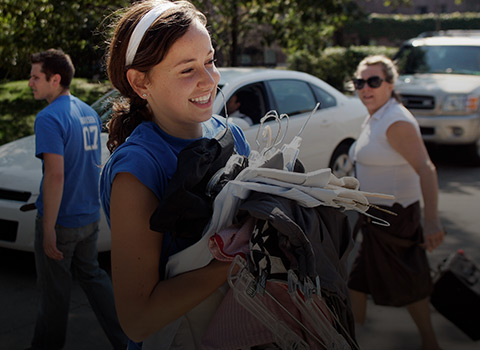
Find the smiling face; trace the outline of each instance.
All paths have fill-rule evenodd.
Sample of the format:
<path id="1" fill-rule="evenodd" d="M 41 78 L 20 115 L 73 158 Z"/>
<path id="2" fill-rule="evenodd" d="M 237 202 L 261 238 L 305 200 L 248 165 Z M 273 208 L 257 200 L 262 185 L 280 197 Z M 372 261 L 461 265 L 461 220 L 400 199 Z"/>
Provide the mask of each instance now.
<path id="1" fill-rule="evenodd" d="M 201 123 L 211 118 L 213 104 L 220 75 L 214 63 L 214 52 L 209 34 L 205 27 L 196 19 L 190 26 L 187 32 L 172 45 L 164 59 L 150 70 L 146 78 L 145 91 L 148 103 L 153 113 L 155 122 L 165 131 L 171 135 L 182 138 L 192 138 L 201 137 Z"/>
<path id="2" fill-rule="evenodd" d="M 381 64 L 376 64 L 372 65 L 363 65 L 358 69 L 356 78 L 366 80 L 371 77 L 377 76 L 384 80 L 378 88 L 372 88 L 366 83 L 362 89 L 357 90 L 358 95 L 361 100 L 371 115 L 377 111 L 391 98 L 394 87 L 394 84 L 386 82 L 386 77 Z"/>

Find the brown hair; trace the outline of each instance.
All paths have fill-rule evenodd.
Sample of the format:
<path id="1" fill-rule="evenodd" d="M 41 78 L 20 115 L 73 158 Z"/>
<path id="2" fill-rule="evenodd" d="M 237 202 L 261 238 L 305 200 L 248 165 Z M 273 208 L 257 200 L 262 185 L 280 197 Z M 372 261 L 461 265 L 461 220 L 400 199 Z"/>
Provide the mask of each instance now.
<path id="1" fill-rule="evenodd" d="M 31 63 L 33 64 L 40 63 L 42 66 L 41 70 L 46 76 L 46 80 L 49 81 L 51 77 L 56 74 L 59 74 L 61 78 L 60 85 L 65 89 L 69 89 L 72 80 L 75 72 L 75 68 L 69 55 L 64 53 L 61 49 L 50 49 L 43 52 L 35 53 L 31 55 Z"/>
<path id="2" fill-rule="evenodd" d="M 177 1 L 175 6 L 162 13 L 153 23 L 145 33 L 131 65 L 126 67 L 126 53 L 130 38 L 136 26 L 143 16 L 154 7 L 167 1 L 149 0 L 146 1 L 138 2 L 131 6 L 119 20 L 115 27 L 107 58 L 107 70 L 110 81 L 114 87 L 122 94 L 122 98 L 116 100 L 113 105 L 112 117 L 107 126 L 109 130 L 109 138 L 107 144 L 108 150 L 112 152 L 125 141 L 125 140 L 142 121 L 152 120 L 152 116 L 147 106 L 147 101 L 139 97 L 129 84 L 126 74 L 130 67 L 146 74 L 156 65 L 162 61 L 173 44 L 186 33 L 191 23 L 198 20 L 206 26 L 206 17 L 187 1 Z"/>
<path id="3" fill-rule="evenodd" d="M 359 75 L 360 70 L 363 66 L 367 66 L 380 65 L 385 76 L 386 82 L 393 84 L 395 83 L 398 77 L 398 72 L 396 67 L 394 63 L 391 59 L 386 56 L 382 55 L 372 55 L 366 57 L 359 63 L 355 72 L 355 78 Z M 392 91 L 392 97 L 394 98 L 399 102 L 401 102 L 400 96 L 394 91 Z"/>

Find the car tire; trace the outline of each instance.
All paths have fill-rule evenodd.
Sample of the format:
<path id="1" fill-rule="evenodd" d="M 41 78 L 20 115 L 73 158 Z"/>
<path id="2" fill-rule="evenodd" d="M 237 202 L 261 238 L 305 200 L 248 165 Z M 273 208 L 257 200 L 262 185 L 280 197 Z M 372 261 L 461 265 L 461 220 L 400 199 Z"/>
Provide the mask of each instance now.
<path id="1" fill-rule="evenodd" d="M 469 165 L 476 166 L 480 166 L 480 139 L 475 142 L 471 144 L 467 145 L 466 153 L 467 157 L 467 161 Z"/>
<path id="2" fill-rule="evenodd" d="M 331 158 L 329 166 L 333 174 L 339 178 L 346 176 L 354 176 L 354 167 L 348 155 L 349 150 L 351 145 L 352 144 L 348 142 L 344 142 L 337 147 L 334 152 Z"/>

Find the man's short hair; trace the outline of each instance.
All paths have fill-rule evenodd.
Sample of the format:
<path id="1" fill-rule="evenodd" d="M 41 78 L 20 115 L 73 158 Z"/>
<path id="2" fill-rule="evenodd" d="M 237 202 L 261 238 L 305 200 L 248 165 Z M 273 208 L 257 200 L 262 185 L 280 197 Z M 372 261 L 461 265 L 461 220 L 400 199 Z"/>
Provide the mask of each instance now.
<path id="1" fill-rule="evenodd" d="M 248 90 L 239 90 L 241 91 L 237 91 L 235 94 L 237 98 L 237 102 L 238 102 L 241 104 L 247 103 L 248 101 L 248 100 L 252 99 L 252 92 Z"/>
<path id="2" fill-rule="evenodd" d="M 49 50 L 37 53 L 31 55 L 31 64 L 41 63 L 42 67 L 41 71 L 45 74 L 48 82 L 53 75 L 58 74 L 61 76 L 61 86 L 67 89 L 69 88 L 75 72 L 75 68 L 69 55 L 64 53 L 61 49 L 49 49 Z"/>

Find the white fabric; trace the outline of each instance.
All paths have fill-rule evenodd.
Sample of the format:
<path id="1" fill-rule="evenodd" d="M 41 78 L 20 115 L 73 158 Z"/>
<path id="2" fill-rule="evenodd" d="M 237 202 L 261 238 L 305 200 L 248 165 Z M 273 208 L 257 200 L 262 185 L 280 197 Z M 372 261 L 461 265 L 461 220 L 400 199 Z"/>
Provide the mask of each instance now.
<path id="1" fill-rule="evenodd" d="M 175 3 L 171 2 L 165 2 L 158 5 L 145 14 L 142 18 L 137 24 L 130 38 L 126 53 L 126 67 L 132 64 L 136 54 L 139 46 L 146 32 L 155 20 L 163 13 L 167 10 L 175 6 Z"/>
<path id="2" fill-rule="evenodd" d="M 244 114 L 239 111 L 241 110 L 237 110 L 228 116 L 231 118 L 237 118 L 245 120 L 248 124 L 249 126 L 253 125 L 253 121 L 252 120 L 249 116 Z"/>
<path id="3" fill-rule="evenodd" d="M 421 136 L 417 121 L 408 110 L 392 98 L 364 123 L 361 134 L 350 150 L 350 156 L 356 165 L 356 176 L 360 182 L 362 191 L 383 193 L 393 195 L 395 199 L 374 198 L 370 199 L 373 204 L 387 205 L 392 206 L 396 201 L 405 207 L 419 200 L 421 196 L 419 177 L 415 171 L 405 159 L 390 146 L 386 134 L 389 127 L 396 122 L 401 121 L 408 122 L 415 126 L 417 133 Z"/>
<path id="4" fill-rule="evenodd" d="M 213 206 L 213 215 L 201 239 L 193 245 L 170 257 L 166 267 L 166 278 L 170 278 L 179 274 L 206 266 L 214 259 L 208 247 L 210 237 L 224 228 L 232 225 L 240 203 L 249 196 L 251 190 L 280 196 L 294 200 L 304 207 L 313 207 L 324 205 L 356 210 L 364 214 L 368 207 L 368 201 L 363 193 L 357 190 L 359 186 L 358 180 L 352 177 L 337 178 L 331 173 L 331 169 L 322 169 L 304 174 L 268 168 L 247 167 L 239 173 L 235 180 L 229 181 L 216 197 Z M 205 317 L 211 318 L 223 296 L 217 291 L 214 296 L 206 300 L 199 306 L 146 340 L 143 345 L 144 350 L 155 349 L 173 349 L 196 348 L 204 329 L 200 325 L 208 326 Z M 194 333 L 198 326 L 201 331 Z"/>
<path id="5" fill-rule="evenodd" d="M 338 185 L 345 181 L 339 180 L 332 174 L 330 169 L 322 169 L 304 174 L 290 172 L 282 170 L 263 168 L 249 168 L 244 169 L 233 181 L 228 182 L 216 197 L 213 206 L 213 216 L 202 237 L 197 243 L 171 256 L 166 267 L 166 277 L 170 278 L 181 273 L 205 266 L 214 258 L 208 248 L 208 241 L 211 236 L 223 228 L 232 225 L 238 207 L 242 200 L 246 199 L 252 190 L 259 192 L 275 195 L 294 200 L 304 207 L 313 207 L 324 205 L 358 211 L 364 213 L 368 208 L 368 201 L 364 194 L 350 188 L 344 188 Z M 356 179 L 352 179 L 346 181 L 351 186 L 351 182 L 356 183 Z M 328 187 L 332 184 L 332 189 Z"/>

